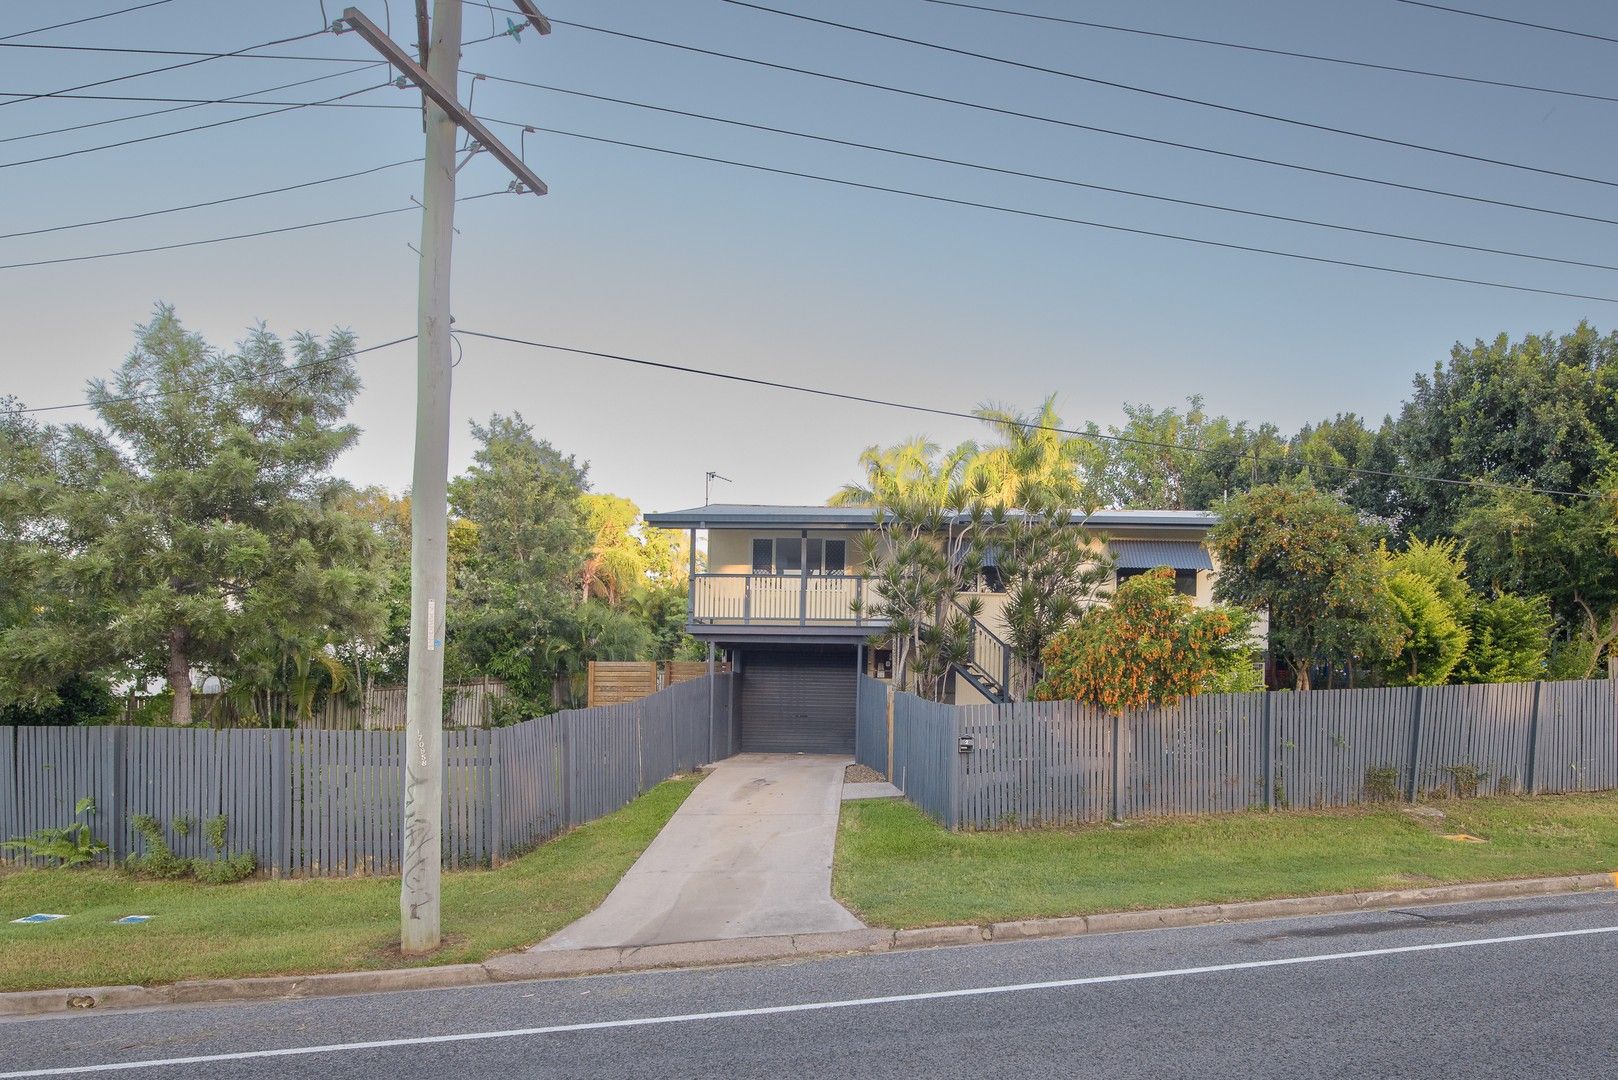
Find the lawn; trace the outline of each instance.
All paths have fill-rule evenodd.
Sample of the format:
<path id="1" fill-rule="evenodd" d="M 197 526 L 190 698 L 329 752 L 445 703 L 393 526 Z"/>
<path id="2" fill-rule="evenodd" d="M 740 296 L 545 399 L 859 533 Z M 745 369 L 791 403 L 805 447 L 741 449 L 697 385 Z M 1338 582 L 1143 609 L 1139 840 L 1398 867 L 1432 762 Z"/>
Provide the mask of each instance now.
<path id="1" fill-rule="evenodd" d="M 832 888 L 837 898 L 873 925 L 900 927 L 957 924 L 1502 879 L 1618 870 L 1618 794 L 1592 795 L 1448 800 L 1438 804 L 1444 820 L 1426 820 L 1394 808 L 1312 812 L 1290 811 L 1067 828 L 950 833 L 902 800 L 855 802 L 844 805 Z M 1474 834 L 1486 843 L 1457 843 L 1441 835 Z"/>
<path id="2" fill-rule="evenodd" d="M 397 952 L 399 880 L 395 877 L 252 881 L 224 886 L 139 880 L 117 870 L 34 870 L 0 875 L 0 990 L 124 984 L 156 984 L 192 978 L 308 973 L 475 961 L 537 941 L 596 907 L 697 784 L 696 777 L 667 781 L 620 810 L 544 844 L 499 869 L 444 873 L 441 916 L 447 944 L 433 956 L 407 961 Z M 12 925 L 9 920 L 37 912 L 65 913 L 71 917 L 48 924 Z M 113 926 L 113 919 L 132 914 L 153 915 L 151 923 Z"/>

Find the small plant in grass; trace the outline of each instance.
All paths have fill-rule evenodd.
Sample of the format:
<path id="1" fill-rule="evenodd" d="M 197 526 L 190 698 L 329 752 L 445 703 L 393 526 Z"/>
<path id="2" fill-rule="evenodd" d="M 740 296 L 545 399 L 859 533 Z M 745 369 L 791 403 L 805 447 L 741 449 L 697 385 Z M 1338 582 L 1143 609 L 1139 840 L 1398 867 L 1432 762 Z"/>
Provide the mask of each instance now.
<path id="1" fill-rule="evenodd" d="M 1398 797 L 1398 772 L 1397 768 L 1371 766 L 1366 769 L 1364 780 L 1364 789 L 1368 798 L 1377 801 L 1395 801 Z"/>
<path id="2" fill-rule="evenodd" d="M 1456 795 L 1465 798 L 1477 797 L 1483 782 L 1488 778 L 1488 773 L 1474 765 L 1465 764 L 1447 767 L 1444 771 L 1450 774 Z"/>
<path id="3" fill-rule="evenodd" d="M 147 852 L 143 855 L 131 855 L 125 864 L 130 871 L 167 879 L 191 877 L 208 884 L 228 884 L 243 880 L 257 871 L 256 857 L 250 852 L 228 853 L 228 815 L 221 815 L 205 823 L 203 835 L 216 854 L 216 858 L 185 858 L 175 855 L 167 842 L 160 822 L 150 815 L 140 814 L 133 819 L 134 828 L 146 841 Z M 195 821 L 188 816 L 175 820 L 175 831 L 182 836 L 188 835 Z"/>
<path id="4" fill-rule="evenodd" d="M 146 852 L 142 854 L 130 854 L 126 861 L 126 867 L 131 871 L 165 879 L 176 879 L 189 876 L 191 869 L 190 860 L 175 855 L 167 842 L 161 823 L 153 816 L 146 814 L 135 814 L 131 820 L 132 827 L 146 841 Z"/>
<path id="5" fill-rule="evenodd" d="M 0 848 L 22 851 L 26 855 L 54 860 L 57 867 L 74 867 L 89 864 L 108 849 L 107 843 L 94 839 L 87 821 L 74 821 L 66 827 L 40 829 L 26 837 L 13 839 L 0 844 Z M 91 796 L 78 799 L 74 811 L 74 819 L 95 814 L 95 802 Z"/>

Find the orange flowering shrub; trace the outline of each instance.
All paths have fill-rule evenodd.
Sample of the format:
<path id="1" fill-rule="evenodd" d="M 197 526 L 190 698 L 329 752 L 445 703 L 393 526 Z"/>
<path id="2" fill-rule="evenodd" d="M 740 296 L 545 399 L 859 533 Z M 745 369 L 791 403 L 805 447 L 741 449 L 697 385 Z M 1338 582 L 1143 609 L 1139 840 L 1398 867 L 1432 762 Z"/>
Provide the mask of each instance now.
<path id="1" fill-rule="evenodd" d="M 1161 568 L 1129 578 L 1117 588 L 1110 607 L 1091 609 L 1073 626 L 1056 637 L 1044 652 L 1045 677 L 1034 690 L 1037 700 L 1078 700 L 1116 712 L 1169 703 L 1204 690 L 1243 647 L 1237 638 L 1246 633 L 1245 623 L 1223 608 L 1196 608 L 1191 598 L 1175 591 L 1173 571 Z"/>

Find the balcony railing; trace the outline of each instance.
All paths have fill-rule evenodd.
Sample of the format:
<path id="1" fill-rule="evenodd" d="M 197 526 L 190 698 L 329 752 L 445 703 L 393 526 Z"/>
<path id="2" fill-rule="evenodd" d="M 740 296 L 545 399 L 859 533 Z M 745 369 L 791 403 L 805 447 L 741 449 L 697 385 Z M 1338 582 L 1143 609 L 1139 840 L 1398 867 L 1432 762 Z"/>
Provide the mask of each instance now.
<path id="1" fill-rule="evenodd" d="M 700 623 L 731 624 L 822 625 L 877 626 L 862 610 L 874 599 L 868 577 L 856 575 L 779 575 L 698 573 L 692 581 L 691 620 Z"/>

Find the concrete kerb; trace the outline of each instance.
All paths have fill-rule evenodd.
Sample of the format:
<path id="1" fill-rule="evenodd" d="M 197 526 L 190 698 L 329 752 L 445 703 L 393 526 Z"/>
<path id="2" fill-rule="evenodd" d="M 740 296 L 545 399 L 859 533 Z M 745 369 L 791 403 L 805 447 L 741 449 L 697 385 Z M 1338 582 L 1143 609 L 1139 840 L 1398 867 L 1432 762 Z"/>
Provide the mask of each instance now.
<path id="1" fill-rule="evenodd" d="M 674 968 L 707 967 L 895 950 L 976 945 L 998 941 L 1064 937 L 1531 896 L 1618 889 L 1618 872 L 1575 876 L 1266 900 L 1203 906 L 899 930 L 873 929 L 633 947 L 522 952 L 495 957 L 485 963 L 321 975 L 189 981 L 161 987 L 122 986 L 0 993 L 0 1018 L 19 1018 L 89 1010 L 145 1008 L 167 1005 L 302 998 L 452 987 Z"/>

